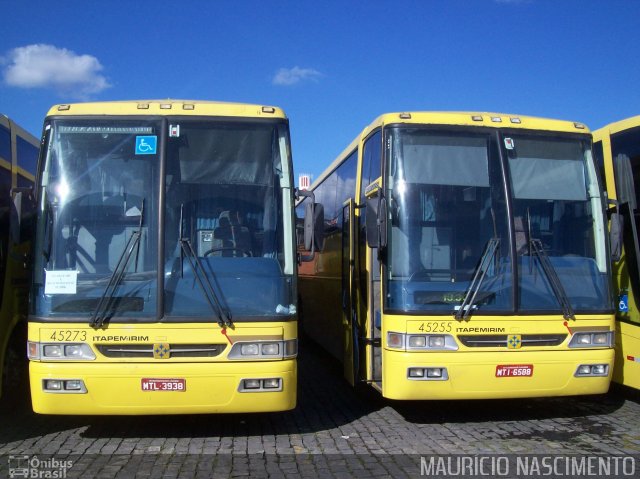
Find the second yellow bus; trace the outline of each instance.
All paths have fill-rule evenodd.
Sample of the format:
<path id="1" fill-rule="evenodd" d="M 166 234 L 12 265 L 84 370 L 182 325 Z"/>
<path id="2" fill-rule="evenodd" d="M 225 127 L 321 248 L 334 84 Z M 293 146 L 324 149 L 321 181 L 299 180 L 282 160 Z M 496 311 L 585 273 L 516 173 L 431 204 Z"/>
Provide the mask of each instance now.
<path id="1" fill-rule="evenodd" d="M 640 313 L 637 308 L 640 303 L 640 250 L 638 216 L 638 201 L 640 162 L 640 115 L 604 126 L 594 132 L 594 152 L 602 173 L 601 177 L 606 178 L 607 191 L 610 199 L 617 201 L 617 208 L 623 219 L 623 239 L 621 243 L 621 256 L 613 264 L 614 284 L 617 298 L 616 329 L 616 361 L 613 378 L 615 382 L 640 389 Z"/>
<path id="2" fill-rule="evenodd" d="M 314 261 L 300 266 L 301 321 L 304 331 L 343 363 L 345 377 L 353 384 L 366 382 L 391 399 L 448 399 L 530 397 L 603 393 L 608 390 L 613 366 L 614 320 L 604 198 L 592 156 L 590 131 L 581 123 L 492 113 L 405 112 L 381 115 L 362 131 L 311 187 L 317 200 L 318 226 L 324 233 L 316 236 Z M 298 217 L 304 216 L 308 198 L 298 206 Z"/>

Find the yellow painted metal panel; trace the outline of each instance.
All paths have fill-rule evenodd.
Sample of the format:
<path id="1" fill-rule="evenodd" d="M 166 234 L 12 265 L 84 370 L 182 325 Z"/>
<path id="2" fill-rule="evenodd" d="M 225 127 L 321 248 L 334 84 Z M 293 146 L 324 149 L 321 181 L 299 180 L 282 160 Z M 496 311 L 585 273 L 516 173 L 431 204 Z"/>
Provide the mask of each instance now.
<path id="1" fill-rule="evenodd" d="M 172 116 L 178 115 L 189 116 L 261 117 L 266 118 L 285 118 L 284 112 L 278 107 L 247 104 L 189 100 L 147 100 L 79 103 L 64 105 L 54 105 L 49 111 L 47 116 L 105 115 L 120 115 L 147 116 L 151 115 Z"/>
<path id="2" fill-rule="evenodd" d="M 63 363 L 30 362 L 30 379 L 34 412 L 46 414 L 96 414 L 100 415 L 224 413 L 281 411 L 294 408 L 296 403 L 297 373 L 295 360 L 280 361 L 183 364 L 177 363 L 149 364 Z M 86 385 L 87 393 L 52 393 L 43 391 L 42 384 L 43 379 L 82 379 Z M 238 392 L 241 379 L 272 378 L 282 378 L 282 392 Z M 179 378 L 185 380 L 186 391 L 143 391 L 141 384 L 142 378 Z"/>
<path id="3" fill-rule="evenodd" d="M 607 392 L 609 385 L 614 356 L 613 348 L 600 350 L 568 351 L 505 351 L 498 353 L 490 351 L 484 352 L 400 352 L 384 350 L 383 355 L 383 395 L 388 398 L 410 400 L 448 399 L 480 399 L 557 396 L 569 395 L 598 394 Z M 408 367 L 447 367 L 449 380 L 411 380 L 406 377 Z M 532 377 L 496 377 L 496 369 L 498 365 L 533 365 L 533 373 Z M 575 372 L 580 364 L 609 364 L 609 375 L 605 377 L 574 377 Z"/>

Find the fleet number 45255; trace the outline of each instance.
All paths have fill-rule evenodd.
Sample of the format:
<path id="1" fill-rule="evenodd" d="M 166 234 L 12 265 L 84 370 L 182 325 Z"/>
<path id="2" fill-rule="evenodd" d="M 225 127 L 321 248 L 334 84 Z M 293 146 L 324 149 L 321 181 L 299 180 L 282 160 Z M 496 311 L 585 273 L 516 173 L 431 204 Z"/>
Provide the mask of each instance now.
<path id="1" fill-rule="evenodd" d="M 426 333 L 447 333 L 452 331 L 452 327 L 450 322 L 432 322 L 422 322 L 418 328 L 418 331 Z"/>

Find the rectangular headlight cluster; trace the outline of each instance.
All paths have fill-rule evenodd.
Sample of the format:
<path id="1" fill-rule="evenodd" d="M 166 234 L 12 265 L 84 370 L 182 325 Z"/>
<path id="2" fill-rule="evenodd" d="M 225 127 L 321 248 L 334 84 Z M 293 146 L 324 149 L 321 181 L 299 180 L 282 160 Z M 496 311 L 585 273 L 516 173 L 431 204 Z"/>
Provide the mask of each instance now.
<path id="1" fill-rule="evenodd" d="M 44 379 L 42 382 L 43 391 L 50 393 L 85 394 L 87 390 L 83 380 L 77 379 Z"/>
<path id="2" fill-rule="evenodd" d="M 238 391 L 241 392 L 275 392 L 282 391 L 282 378 L 257 378 L 253 379 L 242 379 L 239 386 Z"/>
<path id="3" fill-rule="evenodd" d="M 599 377 L 608 376 L 609 370 L 609 366 L 606 364 L 583 364 L 578 367 L 575 374 L 576 377 Z"/>
<path id="4" fill-rule="evenodd" d="M 410 367 L 407 371 L 407 378 L 411 380 L 416 380 L 445 381 L 449 379 L 447 369 L 444 367 Z"/>
<path id="5" fill-rule="evenodd" d="M 576 332 L 571 339 L 569 343 L 569 348 L 611 348 L 614 344 L 614 331 L 605 331 L 603 332 Z"/>
<path id="6" fill-rule="evenodd" d="M 28 352 L 28 358 L 31 360 L 96 360 L 95 354 L 89 345 L 85 343 L 42 343 L 29 341 L 27 346 Z"/>
<path id="7" fill-rule="evenodd" d="M 408 351 L 421 350 L 457 350 L 458 346 L 453 336 L 449 334 L 408 334 L 393 332 L 387 332 L 387 347 L 395 349 L 399 349 Z"/>
<path id="8" fill-rule="evenodd" d="M 297 339 L 281 341 L 239 341 L 233 344 L 228 356 L 228 359 L 238 360 L 285 359 L 295 358 L 297 355 Z"/>

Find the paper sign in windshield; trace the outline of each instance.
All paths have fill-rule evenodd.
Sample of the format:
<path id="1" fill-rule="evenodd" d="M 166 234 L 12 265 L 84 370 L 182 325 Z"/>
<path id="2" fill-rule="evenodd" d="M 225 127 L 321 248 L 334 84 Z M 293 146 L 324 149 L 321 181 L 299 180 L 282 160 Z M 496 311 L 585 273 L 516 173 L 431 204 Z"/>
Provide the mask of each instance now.
<path id="1" fill-rule="evenodd" d="M 77 279 L 78 271 L 59 270 L 57 271 L 46 271 L 45 282 L 45 289 L 44 293 L 49 295 L 62 294 L 76 294 L 77 288 Z"/>

